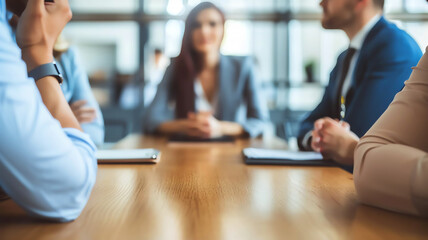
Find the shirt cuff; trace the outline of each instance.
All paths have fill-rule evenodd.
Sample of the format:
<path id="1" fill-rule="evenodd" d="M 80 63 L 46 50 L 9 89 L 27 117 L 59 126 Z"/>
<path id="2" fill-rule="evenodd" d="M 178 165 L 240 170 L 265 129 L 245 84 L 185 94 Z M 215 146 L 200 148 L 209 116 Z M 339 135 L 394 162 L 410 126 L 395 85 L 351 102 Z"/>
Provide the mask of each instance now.
<path id="1" fill-rule="evenodd" d="M 302 145 L 305 150 L 312 150 L 311 146 L 312 136 L 312 131 L 308 131 L 304 136 L 302 141 Z"/>
<path id="2" fill-rule="evenodd" d="M 63 128 L 64 132 L 73 142 L 76 141 L 82 142 L 86 144 L 88 144 L 87 145 L 94 154 L 96 150 L 97 152 L 97 148 L 96 146 L 92 140 L 89 135 L 77 129 L 73 128 Z"/>

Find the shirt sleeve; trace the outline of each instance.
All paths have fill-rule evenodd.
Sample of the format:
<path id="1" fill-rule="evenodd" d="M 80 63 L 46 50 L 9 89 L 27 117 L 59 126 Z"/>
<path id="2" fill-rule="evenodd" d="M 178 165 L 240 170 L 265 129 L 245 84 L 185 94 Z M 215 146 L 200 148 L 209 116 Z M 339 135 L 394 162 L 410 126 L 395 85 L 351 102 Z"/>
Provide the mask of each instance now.
<path id="1" fill-rule="evenodd" d="M 174 113 L 175 101 L 170 101 L 172 98 L 171 94 L 172 76 L 172 66 L 170 65 L 165 72 L 164 76 L 158 87 L 156 94 L 152 102 L 148 108 L 145 113 L 143 124 L 143 128 L 145 133 L 152 134 L 156 133 L 157 130 L 160 125 L 165 122 L 174 120 L 175 118 Z"/>
<path id="2" fill-rule="evenodd" d="M 94 96 L 91 89 L 87 75 L 79 60 L 78 56 L 74 48 L 70 48 L 68 51 L 61 56 L 61 61 L 63 70 L 67 72 L 66 76 L 70 78 L 67 80 L 69 84 L 74 86 L 68 89 L 72 89 L 70 104 L 79 100 L 86 100 L 87 102 L 86 106 L 96 109 L 96 117 L 93 122 L 81 124 L 81 126 L 85 133 L 89 134 L 89 135 L 96 145 L 102 145 L 104 141 L 104 135 L 105 133 L 103 117 L 99 105 Z"/>
<path id="3" fill-rule="evenodd" d="M 5 15 L 1 14 L 0 19 L 0 146 L 0 188 L 18 204 L 24 209 L 33 215 L 58 221 L 69 221 L 75 219 L 83 209 L 88 199 L 96 178 L 97 165 L 95 157 L 96 148 L 88 136 L 76 129 L 62 129 L 58 121 L 53 118 L 43 103 L 33 79 L 28 79 L 26 67 L 20 57 L 20 51 L 11 38 L 9 28 L 5 19 Z M 1 9 L 4 9 L 4 1 L 0 0 Z"/>
<path id="4" fill-rule="evenodd" d="M 399 212 L 421 215 L 428 215 L 428 143 L 426 135 L 428 131 L 428 113 L 427 109 L 428 103 L 428 55 L 425 54 L 406 83 L 404 89 L 396 95 L 394 100 L 385 112 L 361 140 L 355 151 L 355 158 L 354 181 L 360 199 L 363 203 Z"/>

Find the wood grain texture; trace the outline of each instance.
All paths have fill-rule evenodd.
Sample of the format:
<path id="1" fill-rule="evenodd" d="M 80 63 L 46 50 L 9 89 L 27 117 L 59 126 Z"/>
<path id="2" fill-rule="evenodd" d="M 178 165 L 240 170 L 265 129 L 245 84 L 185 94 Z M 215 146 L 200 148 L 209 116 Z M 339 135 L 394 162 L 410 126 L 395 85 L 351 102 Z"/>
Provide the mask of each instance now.
<path id="1" fill-rule="evenodd" d="M 261 239 L 265 240 L 276 239 L 426 239 L 428 235 L 428 220 L 394 213 L 358 204 L 353 182 L 352 175 L 338 168 L 328 167 L 246 166 L 243 162 L 241 150 L 245 147 L 285 148 L 285 144 L 280 141 L 256 140 L 238 140 L 235 144 L 173 145 L 168 144 L 165 138 L 145 137 L 137 135 L 131 135 L 117 145 L 116 148 L 157 148 L 163 152 L 161 162 L 155 165 L 100 165 L 96 184 L 88 204 L 79 218 L 74 222 L 62 224 L 41 221 L 30 217 L 10 200 L 0 202 L 0 240 L 17 239 L 148 239 L 198 240 Z"/>

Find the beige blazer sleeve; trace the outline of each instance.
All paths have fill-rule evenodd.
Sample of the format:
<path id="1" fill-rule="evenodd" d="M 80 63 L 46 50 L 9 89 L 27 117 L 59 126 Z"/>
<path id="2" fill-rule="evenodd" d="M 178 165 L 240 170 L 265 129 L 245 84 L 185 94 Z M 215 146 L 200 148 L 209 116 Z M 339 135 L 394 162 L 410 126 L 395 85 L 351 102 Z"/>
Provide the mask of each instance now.
<path id="1" fill-rule="evenodd" d="M 356 149 L 354 159 L 354 177 L 356 189 L 360 199 L 363 203 L 399 212 L 420 215 L 428 215 L 428 53 L 426 52 L 412 73 L 403 90 L 395 96 L 394 100 L 385 112 L 360 141 Z"/>

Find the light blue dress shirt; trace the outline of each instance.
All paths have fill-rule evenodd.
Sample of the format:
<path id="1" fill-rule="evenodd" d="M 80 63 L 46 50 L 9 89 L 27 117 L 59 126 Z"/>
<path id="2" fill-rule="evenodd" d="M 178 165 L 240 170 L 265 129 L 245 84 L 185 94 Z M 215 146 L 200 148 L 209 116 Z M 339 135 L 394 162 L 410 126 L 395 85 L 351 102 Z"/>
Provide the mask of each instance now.
<path id="1" fill-rule="evenodd" d="M 0 186 L 14 201 L 31 214 L 41 217 L 59 221 L 69 221 L 75 219 L 83 209 L 88 199 L 96 178 L 97 165 L 95 157 L 96 148 L 88 135 L 76 129 L 63 129 L 57 120 L 53 118 L 43 103 L 33 79 L 28 78 L 26 66 L 20 56 L 20 51 L 13 39 L 6 19 L 5 0 L 0 0 Z"/>
<path id="2" fill-rule="evenodd" d="M 68 103 L 71 104 L 79 100 L 86 100 L 87 102 L 86 106 L 94 108 L 96 111 L 97 117 L 93 122 L 80 124 L 85 133 L 89 134 L 94 143 L 99 146 L 103 144 L 104 140 L 104 126 L 103 117 L 99 106 L 92 92 L 87 75 L 79 61 L 75 48 L 70 48 L 69 50 L 62 54 L 59 60 L 57 61 L 59 69 L 63 76 L 64 80 L 61 88 Z"/>

